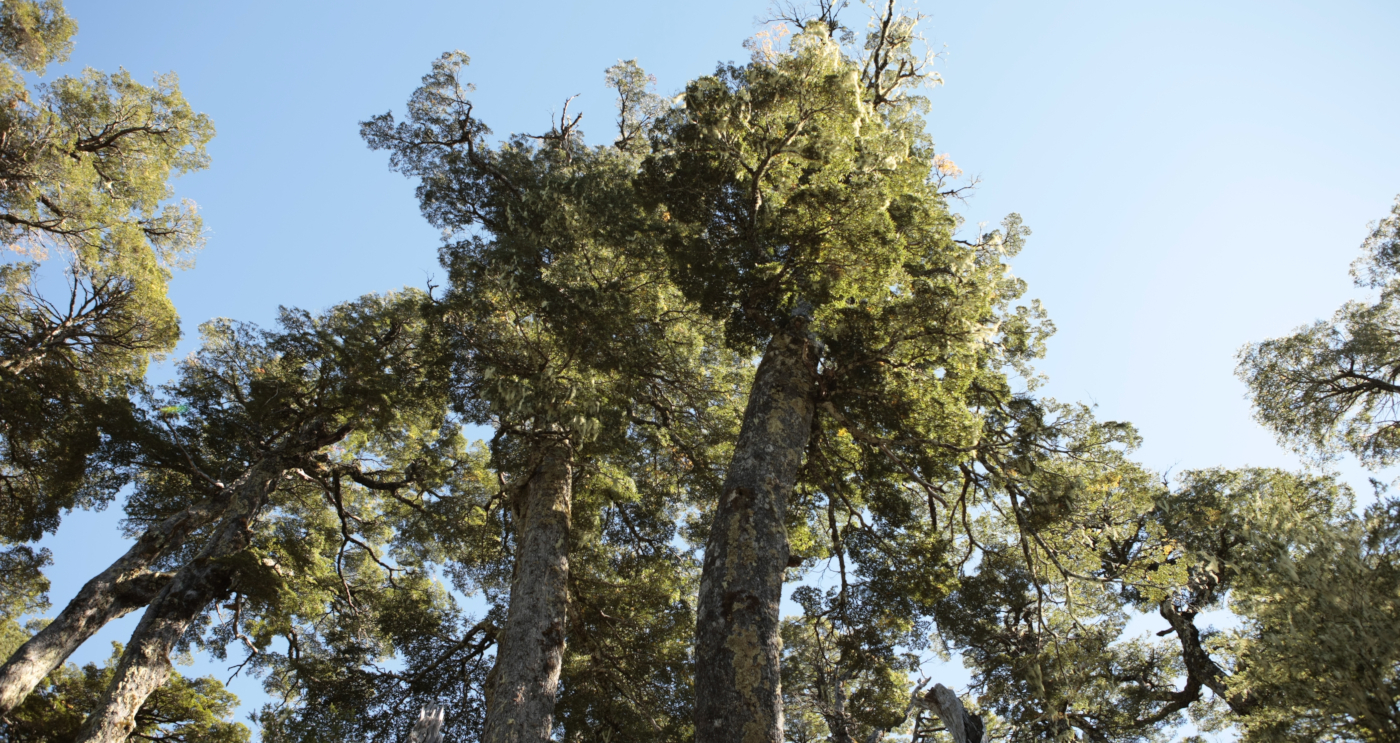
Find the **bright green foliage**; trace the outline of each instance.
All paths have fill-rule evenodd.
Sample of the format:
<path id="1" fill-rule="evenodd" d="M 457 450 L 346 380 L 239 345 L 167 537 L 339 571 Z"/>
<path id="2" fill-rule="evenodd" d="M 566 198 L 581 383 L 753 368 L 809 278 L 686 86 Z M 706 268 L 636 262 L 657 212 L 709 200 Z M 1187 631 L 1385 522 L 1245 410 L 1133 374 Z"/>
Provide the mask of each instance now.
<path id="1" fill-rule="evenodd" d="M 959 221 L 947 208 L 943 177 L 953 170 L 925 134 L 925 101 L 890 78 L 900 59 L 915 60 L 912 20 L 891 8 L 876 19 L 863 47 L 842 46 L 839 23 L 808 22 L 785 49 L 758 48 L 750 65 L 726 67 L 687 86 L 684 108 L 671 111 L 659 124 L 641 186 L 665 213 L 666 249 L 679 287 L 725 325 L 732 348 L 751 353 L 795 315 L 811 311 L 810 331 L 818 349 L 818 415 L 796 492 L 787 504 L 789 545 L 795 558 L 824 562 L 840 579 L 828 592 L 800 588 L 805 617 L 788 625 L 784 693 L 811 735 L 860 736 L 900 725 L 908 705 L 910 652 L 923 647 L 929 614 L 956 584 L 965 513 L 987 508 L 1006 494 L 971 489 L 978 457 L 1013 445 L 998 438 L 1000 411 L 1028 404 L 1013 391 L 1012 374 L 1029 375 L 1028 361 L 1041 353 L 1050 327 L 1036 306 L 1014 307 L 1026 287 L 1006 269 L 1028 233 L 1013 214 L 1002 231 L 963 242 L 953 237 Z"/>
<path id="2" fill-rule="evenodd" d="M 66 301 L 50 303 L 33 292 L 27 276 L 34 262 L 11 266 L 9 293 L 20 293 L 19 314 L 5 313 L 8 346 L 0 367 L 16 374 L 37 363 L 82 365 L 75 356 L 116 372 L 133 363 L 138 371 L 146 354 L 170 349 L 179 334 L 175 314 L 165 292 L 171 269 L 184 265 L 203 240 L 202 229 L 192 204 L 169 205 L 171 177 L 208 166 L 205 146 L 214 132 L 209 119 L 194 112 L 179 91 L 173 74 L 157 78 L 154 87 L 140 84 L 124 71 L 110 75 L 90 70 L 44 83 L 32 95 L 19 69 L 41 74 L 48 63 L 65 58 L 76 28 L 56 0 L 7 0 L 0 8 L 0 98 L 6 102 L 0 112 L 0 179 L 5 185 L 0 203 L 0 244 L 33 261 L 42 261 L 51 251 L 59 251 L 66 262 L 79 308 L 64 312 Z"/>
<path id="3" fill-rule="evenodd" d="M 154 693 L 138 711 L 132 737 L 138 739 L 171 740 L 187 743 L 247 743 L 251 732 L 244 724 L 229 721 L 238 703 L 238 699 L 213 677 L 191 679 L 174 672 L 168 682 Z M 70 663 L 54 671 L 0 726 L 6 740 L 15 743 L 63 743 L 76 739 L 84 717 L 96 706 L 113 675 L 113 668 L 122 651 L 118 644 L 113 655 L 102 667 L 92 664 L 80 668 Z"/>
<path id="4" fill-rule="evenodd" d="M 1372 302 L 1353 301 L 1341 306 L 1330 322 L 1319 321 L 1299 329 L 1292 335 L 1246 346 L 1240 354 L 1239 375 L 1250 385 L 1259 421 L 1276 432 L 1282 441 L 1325 458 L 1349 451 L 1370 467 L 1393 465 L 1400 450 L 1400 426 L 1396 404 L 1400 369 L 1396 361 L 1400 338 L 1396 330 L 1400 317 L 1400 196 L 1390 216 L 1372 225 L 1372 232 L 1362 246 L 1364 254 L 1353 266 L 1352 273 L 1358 286 L 1379 290 L 1379 296 Z"/>
<path id="5" fill-rule="evenodd" d="M 72 46 L 71 38 L 76 32 L 76 24 L 65 12 L 59 0 L 6 0 L 0 7 L 0 54 L 12 65 L 27 72 L 42 74 L 49 63 L 66 61 Z"/>
<path id="6" fill-rule="evenodd" d="M 21 70 L 41 75 L 49 63 L 65 59 L 76 27 L 57 0 L 6 0 L 0 7 L 0 244 L 11 256 L 0 265 L 0 503 L 4 503 L 0 539 L 28 541 L 56 528 L 62 510 L 105 503 L 115 491 L 105 473 L 89 471 L 104 420 L 121 401 L 127 385 L 139 380 L 149 356 L 171 350 L 179 336 L 178 318 L 165 293 L 173 269 L 187 265 L 204 238 L 192 203 L 170 204 L 172 176 L 208 166 L 205 146 L 214 131 L 207 117 L 194 112 L 180 93 L 173 75 L 158 77 L 153 87 L 140 84 L 124 71 L 109 75 L 91 70 L 29 87 Z M 53 254 L 68 278 L 67 296 L 47 296 L 39 290 L 38 271 Z"/>
<path id="7" fill-rule="evenodd" d="M 619 150 L 644 152 L 647 145 L 646 137 L 657 118 L 664 114 L 668 106 L 666 101 L 651 91 L 655 84 L 654 77 L 646 74 L 635 59 L 620 62 L 607 71 L 606 80 L 608 85 L 618 92 L 618 137 L 614 144 Z"/>
<path id="8" fill-rule="evenodd" d="M 768 336 L 800 298 L 818 308 L 817 322 L 824 322 L 827 307 L 837 308 L 847 300 L 882 299 L 901 283 L 899 273 L 922 245 L 899 234 L 898 212 L 912 208 L 921 229 L 937 230 L 939 219 L 950 220 L 926 180 L 933 154 L 919 118 L 906 109 L 884 110 L 865 104 L 859 69 L 820 26 L 795 36 L 791 54 L 776 54 L 743 67 L 727 67 L 687 85 L 684 106 L 662 120 L 647 167 L 647 186 L 667 210 L 673 228 L 666 247 L 676 265 L 675 277 L 686 294 L 726 321 L 731 338 L 748 344 Z"/>

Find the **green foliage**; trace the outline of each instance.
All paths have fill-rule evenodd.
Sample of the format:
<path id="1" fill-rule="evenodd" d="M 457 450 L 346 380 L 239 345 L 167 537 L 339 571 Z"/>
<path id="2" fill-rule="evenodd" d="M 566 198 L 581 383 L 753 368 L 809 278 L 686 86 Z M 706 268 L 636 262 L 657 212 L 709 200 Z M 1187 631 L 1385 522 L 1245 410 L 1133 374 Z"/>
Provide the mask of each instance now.
<path id="1" fill-rule="evenodd" d="M 237 698 L 212 677 L 190 679 L 173 672 L 170 679 L 146 700 L 135 716 L 136 726 L 131 735 L 137 738 L 181 741 L 185 743 L 245 743 L 251 738 L 247 726 L 229 720 L 238 703 Z M 15 743 L 63 743 L 76 740 L 84 717 L 96 708 L 113 675 L 115 664 L 121 653 L 121 645 L 115 645 L 115 654 L 103 665 L 89 664 L 81 668 L 70 663 L 55 670 L 0 725 L 6 740 Z"/>
<path id="2" fill-rule="evenodd" d="M 59 0 L 6 0 L 0 7 L 0 54 L 10 63 L 28 72 L 42 74 L 49 63 L 66 61 L 72 46 L 71 37 L 77 32 L 76 24 L 65 12 Z"/>
<path id="3" fill-rule="evenodd" d="M 489 569 L 454 564 L 463 592 L 483 591 L 504 616 L 509 552 L 520 540 L 508 508 L 544 442 L 563 438 L 573 450 L 575 475 L 570 551 L 569 643 L 563 670 L 556 720 L 569 740 L 685 740 L 691 735 L 688 643 L 694 620 L 689 601 L 697 576 L 695 559 L 674 543 L 686 508 L 715 497 L 725 447 L 737 428 L 736 400 L 752 370 L 716 342 L 717 328 L 673 287 L 657 234 L 665 216 L 641 202 L 632 184 L 641 161 L 640 144 L 663 103 L 645 91 L 648 79 L 635 63 L 621 63 L 608 71 L 608 83 L 619 90 L 619 136 L 613 147 L 586 147 L 574 121 L 563 117 L 548 134 L 490 144 L 458 78 L 467 58 L 455 52 L 442 57 L 412 97 L 403 123 L 386 114 L 362 125 L 371 147 L 391 150 L 391 166 L 419 180 L 418 194 L 425 216 L 448 235 L 441 256 L 452 283 L 438 307 L 454 361 L 455 404 L 465 417 L 494 426 L 490 466 L 502 480 L 501 497 L 489 503 L 488 518 L 500 525 L 503 550 Z"/>
<path id="4" fill-rule="evenodd" d="M 258 713 L 264 741 L 403 740 L 422 705 L 447 704 L 447 739 L 474 740 L 483 722 L 482 689 L 505 618 L 520 537 L 511 506 L 546 444 L 564 440 L 573 456 L 568 639 L 555 715 L 563 741 L 685 741 L 694 738 L 692 645 L 702 543 L 736 435 L 757 349 L 800 314 L 810 335 L 819 407 L 787 518 L 792 596 L 803 612 L 782 624 L 787 739 L 844 743 L 896 734 L 937 740 L 932 717 L 909 700 L 922 653 L 960 653 L 998 740 L 1164 741 L 1186 720 L 1251 741 L 1400 740 L 1400 566 L 1396 561 L 1400 505 L 1386 498 L 1356 517 L 1350 492 L 1332 477 L 1264 469 L 1190 471 L 1169 484 L 1131 460 L 1134 429 L 1033 394 L 1050 322 L 1008 267 L 1030 233 L 1013 213 L 998 231 L 960 240 L 946 182 L 959 171 L 933 147 L 918 84 L 933 83 L 914 17 L 884 3 L 861 40 L 835 17 L 844 3 L 820 3 L 815 18 L 787 9 L 793 37 L 771 30 L 752 41 L 753 60 L 692 81 L 673 106 L 634 60 L 605 72 L 618 97 L 617 137 L 594 148 L 566 113 L 546 134 L 497 140 L 473 110 L 460 51 L 437 59 L 400 121 L 386 113 L 362 124 L 362 136 L 416 184 L 424 216 L 443 231 L 447 292 L 370 295 L 317 314 L 284 309 L 274 330 L 221 319 L 202 326 L 203 345 L 160 390 L 139 384 L 146 359 L 171 348 L 179 332 L 164 286 L 201 241 L 193 208 L 168 205 L 170 176 L 205 166 L 210 123 L 190 109 L 169 77 L 151 87 L 90 71 L 29 90 L 22 75 L 65 57 L 75 26 L 55 0 L 0 4 L 1 241 L 22 257 L 0 267 L 0 539 L 20 542 L 54 529 L 64 508 L 102 505 L 130 483 L 126 526 L 132 534 L 188 507 L 217 502 L 228 483 L 273 459 L 277 475 L 247 551 L 226 558 L 236 578 L 184 639 L 261 677 L 275 700 Z M 1400 294 L 1400 201 L 1374 229 L 1353 274 L 1379 298 L 1345 305 L 1332 320 L 1244 350 L 1240 365 L 1264 421 L 1286 441 L 1325 458 L 1348 450 L 1376 467 L 1396 460 L 1394 298 Z M 216 681 L 175 676 L 138 713 L 138 735 L 196 741 L 246 741 L 247 729 L 224 721 L 236 701 Z M 112 676 L 111 665 L 57 669 L 5 724 L 7 740 L 68 741 Z M 19 545 L 0 551 L 0 652 L 29 636 L 22 617 L 45 608 L 47 553 Z M 76 310 L 39 294 L 36 274 L 47 251 L 63 251 Z M 199 550 L 207 526 L 154 566 L 178 569 Z M 1196 626 L 1214 610 L 1234 613 L 1231 630 Z M 491 442 L 468 444 L 466 423 L 491 425 Z M 468 615 L 460 597 L 481 596 L 485 614 Z"/>
<path id="5" fill-rule="evenodd" d="M 1400 739 L 1400 716 L 1396 715 L 1400 658 L 1393 630 L 1397 611 L 1395 502 L 1378 485 L 1378 501 L 1360 518 L 1344 512 L 1316 526 L 1312 535 L 1252 577 L 1240 602 L 1247 625 L 1233 637 L 1236 669 L 1232 688 L 1259 701 L 1247 719 L 1245 740 L 1327 740 L 1388 741 Z M 1395 463 L 1398 437 L 1395 352 L 1400 344 L 1395 328 L 1400 294 L 1400 200 L 1388 217 L 1375 223 L 1351 272 L 1358 287 L 1379 290 L 1374 300 L 1347 302 L 1330 319 L 1302 327 L 1292 335 L 1247 346 L 1241 352 L 1238 374 L 1249 384 L 1259 420 L 1277 433 L 1281 441 L 1324 460 L 1349 452 L 1373 469 Z"/>
<path id="6" fill-rule="evenodd" d="M 664 453 L 640 451 L 628 468 L 602 464 L 583 479 L 576 494 L 570 560 L 571 601 L 568 651 L 561 679 L 563 690 L 556 713 L 568 741 L 685 741 L 693 738 L 690 644 L 694 626 L 693 595 L 697 589 L 699 562 L 691 552 L 678 546 L 677 525 L 685 498 L 675 462 L 667 462 Z"/>
<path id="7" fill-rule="evenodd" d="M 1245 346 L 1241 351 L 1238 373 L 1250 387 L 1259 421 L 1276 432 L 1283 442 L 1325 458 L 1344 452 L 1352 453 L 1370 467 L 1393 465 L 1400 447 L 1400 429 L 1396 417 L 1397 341 L 1395 329 L 1400 318 L 1400 262 L 1400 197 L 1390 216 L 1372 225 L 1372 232 L 1362 247 L 1364 253 L 1351 270 L 1358 286 L 1379 289 L 1379 296 L 1372 302 L 1354 301 L 1344 304 L 1329 321 L 1319 321 L 1299 329 L 1292 335 Z"/>
<path id="8" fill-rule="evenodd" d="M 192 203 L 172 204 L 171 177 L 207 166 L 206 144 L 213 134 L 212 124 L 185 101 L 173 75 L 160 76 L 151 87 L 137 82 L 124 70 L 111 75 L 91 70 L 30 86 L 21 71 L 41 74 L 48 63 L 65 59 L 76 27 L 57 0 L 6 0 L 0 7 L 0 244 L 12 255 L 0 267 L 0 502 L 5 503 L 0 539 L 24 542 L 56 529 L 62 510 L 104 505 L 119 485 L 95 463 L 102 432 L 151 357 L 171 350 L 179 336 L 178 318 L 165 293 L 172 270 L 187 265 L 204 238 Z M 67 297 L 49 296 L 40 291 L 39 270 L 55 252 L 67 278 Z"/>
<path id="9" fill-rule="evenodd" d="M 605 78 L 607 85 L 617 91 L 618 125 L 618 136 L 613 145 L 622 151 L 644 151 L 646 136 L 658 117 L 664 114 L 668 107 L 666 101 L 650 91 L 655 87 L 655 77 L 645 73 L 635 59 L 620 62 L 607 70 Z"/>
<path id="10" fill-rule="evenodd" d="M 1400 739 L 1400 716 L 1395 701 L 1400 698 L 1400 642 L 1394 630 L 1400 620 L 1400 563 L 1396 537 L 1400 530 L 1400 503 L 1386 498 L 1367 510 L 1364 518 L 1345 517 L 1306 543 L 1278 569 L 1261 571 L 1248 591 L 1234 601 L 1247 624 L 1230 637 L 1233 666 L 1239 670 L 1232 681 L 1232 690 L 1257 696 L 1263 702 L 1245 721 L 1244 741 L 1392 741 Z"/>

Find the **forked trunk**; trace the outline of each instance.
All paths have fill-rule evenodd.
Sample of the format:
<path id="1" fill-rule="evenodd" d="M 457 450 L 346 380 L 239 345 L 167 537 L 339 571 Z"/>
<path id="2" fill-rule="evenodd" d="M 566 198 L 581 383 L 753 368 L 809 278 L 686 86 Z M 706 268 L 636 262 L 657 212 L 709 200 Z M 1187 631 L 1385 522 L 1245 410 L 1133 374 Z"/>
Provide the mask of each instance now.
<path id="1" fill-rule="evenodd" d="M 170 580 L 172 574 L 143 572 L 120 579 L 112 579 L 111 568 L 89 581 L 58 617 L 20 647 L 0 669 L 0 717 L 7 715 L 24 700 L 48 673 L 59 666 L 84 642 L 108 623 L 148 604 Z"/>
<path id="2" fill-rule="evenodd" d="M 17 649 L 0 669 L 0 718 L 20 704 L 45 676 L 60 665 L 84 642 L 109 622 L 150 603 L 171 579 L 170 574 L 152 573 L 147 570 L 154 561 L 178 547 L 187 535 L 216 519 L 228 504 L 228 494 L 240 484 L 241 479 L 218 496 L 194 505 L 149 528 L 125 554 L 88 582 L 53 621 Z"/>
<path id="3" fill-rule="evenodd" d="M 568 550 L 571 515 L 572 453 L 566 441 L 547 442 L 514 505 L 513 516 L 517 531 L 515 563 L 507 622 L 499 637 L 496 662 L 486 682 L 487 708 L 482 742 L 487 743 L 543 743 L 551 738 L 555 700 L 565 646 L 568 603 L 567 588 L 569 566 Z"/>
<path id="4" fill-rule="evenodd" d="M 787 499 L 794 486 L 811 431 L 816 399 L 816 357 L 801 322 L 770 341 L 755 377 L 733 457 L 707 541 L 699 597 L 696 638 L 696 743 L 783 743 L 783 716 L 780 683 L 779 607 L 789 549 L 785 524 Z"/>
<path id="5" fill-rule="evenodd" d="M 178 570 L 165 587 L 151 602 L 131 637 L 102 700 L 86 721 L 77 739 L 78 743 L 122 743 L 135 728 L 135 715 L 150 694 L 167 680 L 171 672 L 170 653 L 186 630 L 211 602 L 225 596 L 231 587 L 235 572 L 226 558 L 246 548 L 252 536 L 252 522 L 281 477 L 281 470 L 274 467 L 254 467 L 234 490 L 231 502 L 209 541 L 195 558 Z"/>

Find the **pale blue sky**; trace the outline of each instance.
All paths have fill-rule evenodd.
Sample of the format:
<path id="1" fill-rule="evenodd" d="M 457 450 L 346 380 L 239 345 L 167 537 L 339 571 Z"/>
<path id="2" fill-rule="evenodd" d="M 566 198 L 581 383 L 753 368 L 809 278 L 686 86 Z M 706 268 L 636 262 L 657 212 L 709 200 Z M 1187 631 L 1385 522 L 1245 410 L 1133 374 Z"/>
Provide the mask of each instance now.
<path id="1" fill-rule="evenodd" d="M 1146 437 L 1141 460 L 1160 468 L 1299 464 L 1252 421 L 1242 385 L 1232 375 L 1237 348 L 1324 316 L 1356 293 L 1346 273 L 1369 222 L 1386 214 L 1400 187 L 1400 4 L 1392 2 L 925 2 L 927 37 L 946 52 L 938 64 L 947 84 L 931 93 L 930 129 L 940 149 L 983 182 L 961 210 L 970 228 L 1018 211 L 1035 233 L 1014 266 L 1060 327 L 1042 367 L 1054 397 L 1096 403 L 1102 418 L 1133 421 Z M 618 59 L 637 58 L 668 94 L 722 61 L 746 59 L 741 42 L 756 31 L 764 0 L 693 3 L 269 2 L 209 3 L 67 0 L 81 27 L 69 69 L 125 67 L 139 78 L 174 70 L 190 102 L 216 122 L 212 169 L 178 181 L 177 190 L 200 204 L 212 236 L 196 267 L 171 284 L 191 349 L 194 327 L 215 315 L 268 323 L 280 303 L 318 309 L 363 293 L 423 284 L 436 267 L 437 234 L 419 218 L 410 181 L 387 171 L 385 156 L 363 147 L 356 122 L 401 105 L 435 56 L 454 48 L 471 54 L 477 112 L 499 134 L 542 131 L 568 95 L 594 142 L 609 141 L 614 105 L 602 83 L 603 70 Z M 121 550 L 114 510 L 69 517 L 55 539 L 54 602 L 59 606 Z M 135 620 L 129 617 L 104 631 L 74 658 L 84 662 L 107 656 L 109 640 L 126 638 Z M 259 703 L 256 682 L 236 681 L 247 710 Z"/>

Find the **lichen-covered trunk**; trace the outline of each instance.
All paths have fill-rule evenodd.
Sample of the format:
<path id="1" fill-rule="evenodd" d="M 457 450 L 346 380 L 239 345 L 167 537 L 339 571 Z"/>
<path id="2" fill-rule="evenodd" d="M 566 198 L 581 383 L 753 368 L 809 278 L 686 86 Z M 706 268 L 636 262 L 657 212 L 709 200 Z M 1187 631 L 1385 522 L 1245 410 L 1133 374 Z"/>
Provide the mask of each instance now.
<path id="1" fill-rule="evenodd" d="M 19 648 L 0 669 L 0 717 L 7 715 L 22 702 L 47 674 L 60 665 L 84 642 L 108 623 L 148 604 L 171 578 L 169 573 L 142 572 L 120 579 L 113 579 L 110 568 L 88 582 L 57 618 Z"/>
<path id="2" fill-rule="evenodd" d="M 109 622 L 150 603 L 170 580 L 170 574 L 149 572 L 148 568 L 154 561 L 178 547 L 189 533 L 213 521 L 227 505 L 230 487 L 221 494 L 192 506 L 149 528 L 126 553 L 87 583 L 55 619 L 16 650 L 0 669 L 0 718 L 19 705 L 45 676 L 60 665 L 84 642 Z"/>
<path id="3" fill-rule="evenodd" d="M 833 743 L 854 743 L 850 731 L 850 720 L 846 711 L 847 693 L 845 683 L 844 671 L 838 667 L 832 673 L 832 713 L 827 726 L 831 732 Z"/>
<path id="4" fill-rule="evenodd" d="M 733 457 L 707 541 L 700 589 L 696 636 L 696 743 L 783 743 L 783 722 L 779 661 L 781 649 L 779 608 L 789 549 L 785 524 L 787 499 L 794 486 L 811 431 L 816 399 L 815 350 L 800 324 L 774 337 L 765 351 L 753 383 Z"/>
<path id="5" fill-rule="evenodd" d="M 516 555 L 507 621 L 499 636 L 496 662 L 486 682 L 487 711 L 482 739 L 483 743 L 543 743 L 551 739 L 556 693 L 564 654 L 568 604 L 568 548 L 571 519 L 572 452 L 566 441 L 546 441 L 536 464 L 515 500 L 513 515 L 516 528 Z"/>
<path id="6" fill-rule="evenodd" d="M 211 537 L 195 558 L 179 569 L 164 588 L 150 603 L 133 633 L 102 700 L 86 721 L 76 743 L 122 743 L 135 727 L 135 715 L 147 698 L 168 679 L 171 672 L 170 653 L 184 632 L 211 602 L 226 595 L 231 587 L 235 573 L 226 558 L 246 548 L 252 536 L 252 523 L 282 474 L 277 467 L 259 466 L 251 469 L 234 488 L 229 505 Z"/>

